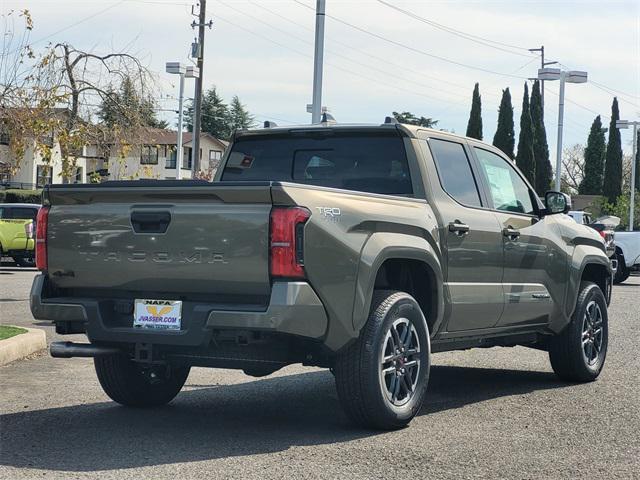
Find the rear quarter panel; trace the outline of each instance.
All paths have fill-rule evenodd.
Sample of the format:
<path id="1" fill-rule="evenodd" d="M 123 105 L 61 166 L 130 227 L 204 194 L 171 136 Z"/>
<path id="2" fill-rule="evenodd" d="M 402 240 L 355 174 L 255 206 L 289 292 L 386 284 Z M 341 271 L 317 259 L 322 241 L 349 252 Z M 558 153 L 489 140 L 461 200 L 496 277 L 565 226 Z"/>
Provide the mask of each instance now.
<path id="1" fill-rule="evenodd" d="M 373 286 L 377 269 L 385 259 L 400 256 L 407 258 L 428 259 L 439 269 L 440 246 L 432 239 L 436 238 L 437 226 L 433 213 L 425 200 L 403 197 L 352 192 L 299 185 L 285 184 L 273 189 L 274 205 L 297 205 L 307 207 L 311 212 L 311 217 L 305 226 L 305 270 L 310 283 L 324 304 L 330 319 L 328 330 L 325 336 L 325 344 L 334 351 L 358 336 L 358 332 L 367 319 Z"/>

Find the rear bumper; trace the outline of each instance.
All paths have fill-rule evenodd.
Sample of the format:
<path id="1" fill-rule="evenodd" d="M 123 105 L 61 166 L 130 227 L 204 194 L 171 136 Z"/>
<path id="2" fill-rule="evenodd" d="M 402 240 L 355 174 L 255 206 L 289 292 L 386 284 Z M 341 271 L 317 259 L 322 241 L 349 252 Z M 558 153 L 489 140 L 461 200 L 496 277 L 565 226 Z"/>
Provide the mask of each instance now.
<path id="1" fill-rule="evenodd" d="M 225 305 L 183 301 L 182 331 L 161 331 L 145 330 L 132 327 L 133 314 L 114 312 L 114 305 L 119 299 L 65 298 L 61 297 L 43 298 L 43 293 L 46 289 L 46 275 L 35 276 L 30 296 L 31 312 L 36 319 L 52 321 L 57 324 L 82 324 L 90 342 L 130 343 L 141 343 L 182 346 L 208 346 L 214 330 L 225 329 L 256 331 L 290 334 L 320 340 L 326 332 L 328 321 L 324 307 L 311 286 L 305 282 L 277 282 L 273 284 L 269 304 L 266 310 L 247 309 L 243 310 Z"/>

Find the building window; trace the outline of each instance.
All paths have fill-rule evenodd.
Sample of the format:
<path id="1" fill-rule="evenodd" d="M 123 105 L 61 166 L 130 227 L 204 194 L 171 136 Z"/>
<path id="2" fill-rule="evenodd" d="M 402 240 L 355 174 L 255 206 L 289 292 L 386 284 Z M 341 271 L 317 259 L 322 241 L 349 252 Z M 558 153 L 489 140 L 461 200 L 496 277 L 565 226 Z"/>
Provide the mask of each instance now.
<path id="1" fill-rule="evenodd" d="M 166 152 L 165 154 L 166 158 L 165 163 L 165 168 L 170 169 L 175 169 L 176 167 L 177 157 L 177 153 L 175 148 L 173 147 L 165 147 Z"/>
<path id="2" fill-rule="evenodd" d="M 9 145 L 10 143 L 10 135 L 6 127 L 0 127 L 0 145 Z"/>
<path id="3" fill-rule="evenodd" d="M 51 166 L 47 165 L 37 165 L 37 187 L 42 187 L 48 184 L 52 184 L 52 170 Z"/>
<path id="4" fill-rule="evenodd" d="M 144 146 L 142 147 L 140 163 L 143 165 L 158 165 L 158 146 Z"/>
<path id="5" fill-rule="evenodd" d="M 83 168 L 81 167 L 76 167 L 76 171 L 74 183 L 84 183 L 83 178 Z"/>
<path id="6" fill-rule="evenodd" d="M 222 151 L 216 150 L 209 150 L 209 158 L 210 162 L 219 162 L 221 159 L 222 155 Z"/>

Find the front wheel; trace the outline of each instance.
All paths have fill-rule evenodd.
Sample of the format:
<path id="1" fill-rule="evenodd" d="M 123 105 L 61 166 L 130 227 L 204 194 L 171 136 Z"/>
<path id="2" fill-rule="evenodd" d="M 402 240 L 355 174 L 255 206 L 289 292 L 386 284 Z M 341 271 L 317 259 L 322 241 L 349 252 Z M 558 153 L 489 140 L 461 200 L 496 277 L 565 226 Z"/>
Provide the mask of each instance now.
<path id="1" fill-rule="evenodd" d="M 358 339 L 339 354 L 335 364 L 335 377 L 338 395 L 344 410 L 352 421 L 364 427 L 389 430 L 400 428 L 408 424 L 419 411 L 425 398 L 430 368 L 430 344 L 428 326 L 422 311 L 415 299 L 405 292 L 387 291 L 375 291 L 372 303 L 371 313 Z"/>
<path id="2" fill-rule="evenodd" d="M 190 367 L 148 367 L 140 365 L 123 355 L 105 355 L 94 357 L 94 364 L 98 379 L 104 391 L 112 400 L 123 405 L 138 407 L 152 407 L 167 404 L 180 392 L 189 374 Z"/>
<path id="3" fill-rule="evenodd" d="M 616 273 L 615 273 L 613 281 L 614 284 L 618 284 L 623 282 L 627 280 L 631 272 L 630 268 L 626 266 L 625 259 L 623 255 L 619 253 L 616 253 L 617 267 Z"/>
<path id="4" fill-rule="evenodd" d="M 608 317 L 606 301 L 603 292 L 596 284 L 589 282 L 582 282 L 575 309 L 570 322 L 563 332 L 551 339 L 549 354 L 552 367 L 555 373 L 564 380 L 578 382 L 587 382 L 595 380 L 601 372 L 605 362 L 608 344 Z"/>

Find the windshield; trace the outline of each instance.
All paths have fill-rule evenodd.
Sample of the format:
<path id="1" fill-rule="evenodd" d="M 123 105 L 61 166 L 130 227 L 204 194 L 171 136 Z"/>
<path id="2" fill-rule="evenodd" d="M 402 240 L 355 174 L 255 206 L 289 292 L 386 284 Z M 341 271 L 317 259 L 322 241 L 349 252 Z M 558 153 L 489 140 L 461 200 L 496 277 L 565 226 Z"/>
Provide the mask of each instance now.
<path id="1" fill-rule="evenodd" d="M 406 195 L 412 193 L 412 185 L 403 142 L 397 132 L 353 133 L 328 131 L 262 135 L 242 137 L 234 143 L 221 178 L 224 181 L 285 181 L 373 193 Z"/>

